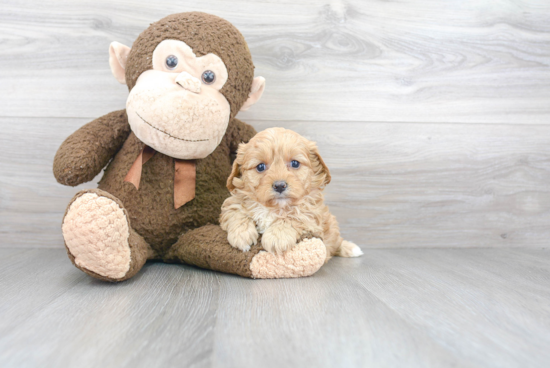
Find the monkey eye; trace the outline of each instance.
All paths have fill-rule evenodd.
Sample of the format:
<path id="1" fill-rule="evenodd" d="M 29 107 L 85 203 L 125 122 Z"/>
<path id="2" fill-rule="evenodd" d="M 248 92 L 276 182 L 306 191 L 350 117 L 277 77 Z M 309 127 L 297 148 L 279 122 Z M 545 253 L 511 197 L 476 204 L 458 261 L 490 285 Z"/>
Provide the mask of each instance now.
<path id="1" fill-rule="evenodd" d="M 292 160 L 291 163 L 291 167 L 294 168 L 299 168 L 300 166 L 300 162 L 296 161 L 297 160 Z"/>
<path id="2" fill-rule="evenodd" d="M 259 163 L 261 164 L 257 165 L 256 169 L 258 172 L 262 172 L 265 171 L 266 167 L 267 166 L 263 163 Z"/>
<path id="3" fill-rule="evenodd" d="M 173 55 L 169 55 L 166 59 L 166 65 L 168 69 L 174 69 L 177 67 L 178 63 L 178 59 L 177 57 Z"/>
<path id="4" fill-rule="evenodd" d="M 208 70 L 203 72 L 201 78 L 204 84 L 210 84 L 214 83 L 216 77 L 214 72 L 210 70 Z"/>

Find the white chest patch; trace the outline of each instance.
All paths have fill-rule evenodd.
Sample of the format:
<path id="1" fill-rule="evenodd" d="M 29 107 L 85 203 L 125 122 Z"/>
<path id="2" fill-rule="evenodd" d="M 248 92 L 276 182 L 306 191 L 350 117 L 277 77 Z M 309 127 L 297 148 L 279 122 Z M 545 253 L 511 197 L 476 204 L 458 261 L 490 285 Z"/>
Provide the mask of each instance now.
<path id="1" fill-rule="evenodd" d="M 255 207 L 250 210 L 251 216 L 255 224 L 256 224 L 256 228 L 259 234 L 263 234 L 279 216 L 278 216 L 271 210 L 257 203 Z"/>

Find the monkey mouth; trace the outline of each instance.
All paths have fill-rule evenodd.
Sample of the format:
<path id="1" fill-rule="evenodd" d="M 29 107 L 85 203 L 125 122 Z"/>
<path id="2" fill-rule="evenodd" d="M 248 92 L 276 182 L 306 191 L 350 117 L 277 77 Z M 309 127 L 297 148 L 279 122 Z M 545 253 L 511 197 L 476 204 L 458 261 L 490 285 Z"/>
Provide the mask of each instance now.
<path id="1" fill-rule="evenodd" d="M 204 142 L 210 140 L 208 139 L 197 139 L 199 140 L 186 139 L 174 136 L 167 132 L 157 127 L 156 127 L 147 121 L 136 112 L 136 115 L 145 123 L 154 129 L 170 137 L 171 138 L 183 141 L 190 142 Z"/>

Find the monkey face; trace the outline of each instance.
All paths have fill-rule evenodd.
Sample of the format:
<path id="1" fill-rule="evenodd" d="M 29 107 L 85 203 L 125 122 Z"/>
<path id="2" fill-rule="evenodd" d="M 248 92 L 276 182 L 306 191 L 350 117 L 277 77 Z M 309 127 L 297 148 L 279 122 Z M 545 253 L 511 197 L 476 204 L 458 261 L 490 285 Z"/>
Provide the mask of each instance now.
<path id="1" fill-rule="evenodd" d="M 130 92 L 127 102 L 127 113 L 130 126 L 135 135 L 143 142 L 158 151 L 172 157 L 182 159 L 198 159 L 206 157 L 218 146 L 224 135 L 229 121 L 240 111 L 247 110 L 261 98 L 265 87 L 265 78 L 254 76 L 254 68 L 249 50 L 244 38 L 232 24 L 216 16 L 199 12 L 189 12 L 170 15 L 150 25 L 136 40 L 131 48 L 114 41 L 109 48 L 111 72 L 119 82 L 128 86 Z"/>
<path id="2" fill-rule="evenodd" d="M 153 52 L 153 69 L 143 72 L 139 77 L 127 100 L 126 108 L 131 129 L 142 142 L 162 153 L 180 159 L 198 159 L 206 157 L 217 147 L 225 133 L 230 116 L 230 105 L 220 90 L 227 80 L 228 73 L 223 61 L 216 55 L 210 53 L 198 58 L 185 42 L 177 40 L 163 40 Z"/>

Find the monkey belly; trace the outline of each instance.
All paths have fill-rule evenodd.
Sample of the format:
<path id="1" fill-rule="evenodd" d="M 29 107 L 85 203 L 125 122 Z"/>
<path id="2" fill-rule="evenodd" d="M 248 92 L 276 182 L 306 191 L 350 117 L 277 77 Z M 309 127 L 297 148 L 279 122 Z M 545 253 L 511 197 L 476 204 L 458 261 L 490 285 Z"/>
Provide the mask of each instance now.
<path id="1" fill-rule="evenodd" d="M 126 175 L 144 145 L 131 133 L 128 139 L 106 169 L 98 187 L 108 192 L 121 200 L 129 215 L 131 227 L 146 240 L 149 245 L 155 250 L 160 259 L 177 240 L 180 235 L 190 230 L 209 224 L 218 224 L 223 201 L 230 195 L 225 184 L 231 170 L 231 164 L 229 154 L 229 148 L 221 145 L 210 155 L 204 159 L 196 161 L 196 179 L 195 198 L 178 209 L 174 209 L 174 159 L 158 152 L 142 167 L 139 191 L 132 184 L 124 181 Z"/>

